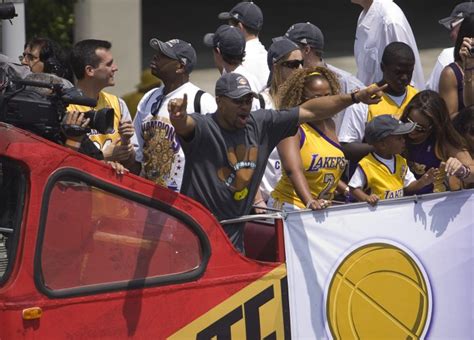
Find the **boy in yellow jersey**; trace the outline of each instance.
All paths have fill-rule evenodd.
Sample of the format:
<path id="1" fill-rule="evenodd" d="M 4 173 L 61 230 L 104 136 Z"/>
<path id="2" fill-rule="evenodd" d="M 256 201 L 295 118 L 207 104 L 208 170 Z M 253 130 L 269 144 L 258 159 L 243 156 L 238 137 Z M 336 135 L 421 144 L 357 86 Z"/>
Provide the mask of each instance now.
<path id="1" fill-rule="evenodd" d="M 368 143 L 373 146 L 375 151 L 370 153 L 360 161 L 356 170 L 349 183 L 352 195 L 359 201 L 365 201 L 374 206 L 379 200 L 403 197 L 405 193 L 410 193 L 415 192 L 425 186 L 431 184 L 434 180 L 437 170 L 433 168 L 426 172 L 424 176 L 417 180 L 409 169 L 406 161 L 400 154 L 405 147 L 405 135 L 415 130 L 416 124 L 412 123 L 403 123 L 390 115 L 380 115 L 371 120 L 367 125 L 365 131 L 365 138 Z"/>
<path id="2" fill-rule="evenodd" d="M 367 123 L 377 116 L 384 114 L 392 114 L 396 119 L 400 117 L 405 107 L 416 94 L 419 91 L 410 85 L 416 60 L 414 53 L 410 46 L 401 42 L 392 42 L 386 46 L 384 50 L 380 67 L 383 77 L 378 81 L 377 85 L 388 84 L 379 103 L 371 105 L 359 104 L 353 106 L 353 112 L 349 115 L 345 115 L 338 135 L 346 157 L 354 165 L 368 153 L 373 151 L 373 147 L 368 144 L 364 139 L 365 128 Z"/>

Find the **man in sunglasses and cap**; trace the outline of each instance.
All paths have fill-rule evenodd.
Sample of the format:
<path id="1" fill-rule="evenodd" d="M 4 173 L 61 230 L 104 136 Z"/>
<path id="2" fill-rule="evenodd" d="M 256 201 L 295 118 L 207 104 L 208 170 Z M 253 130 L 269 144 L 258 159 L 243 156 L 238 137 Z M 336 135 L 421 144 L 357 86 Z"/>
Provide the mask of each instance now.
<path id="1" fill-rule="evenodd" d="M 171 121 L 185 153 L 186 161 L 181 192 L 197 200 L 210 210 L 220 221 L 239 217 L 249 213 L 264 172 L 269 154 L 281 140 L 296 133 L 298 125 L 308 121 L 328 118 L 358 100 L 369 104 L 379 102 L 383 88 L 374 85 L 354 93 L 311 99 L 297 107 L 286 110 L 259 110 L 251 113 L 252 101 L 256 96 L 245 77 L 237 73 L 226 73 L 218 79 L 215 90 L 217 110 L 214 114 L 202 115 L 186 114 L 187 96 L 171 101 L 168 107 Z M 245 223 L 231 223 L 223 225 L 224 230 L 238 251 L 244 252 L 243 228 Z"/>
<path id="2" fill-rule="evenodd" d="M 450 16 L 439 20 L 440 24 L 450 31 L 450 39 L 454 42 L 456 41 L 460 26 L 465 17 L 469 16 L 470 14 L 474 13 L 474 2 L 464 2 L 455 6 Z M 436 63 L 426 84 L 426 88 L 434 91 L 439 92 L 439 84 L 441 73 L 446 66 L 454 62 L 454 47 L 443 49 L 443 50 L 438 57 Z"/>
<path id="3" fill-rule="evenodd" d="M 242 64 L 254 76 L 257 83 L 257 92 L 261 91 L 265 88 L 269 73 L 266 63 L 267 52 L 258 37 L 263 25 L 263 14 L 260 8 L 255 3 L 243 1 L 237 4 L 228 12 L 223 12 L 218 15 L 218 18 L 222 20 L 227 20 L 228 24 L 237 28 L 243 33 L 246 42 L 245 47 L 245 57 Z"/>
<path id="4" fill-rule="evenodd" d="M 141 176 L 151 180 L 172 190 L 179 191 L 183 175 L 185 160 L 183 152 L 172 125 L 170 121 L 167 107 L 170 100 L 181 97 L 186 93 L 189 99 L 186 111 L 204 113 L 215 112 L 217 107 L 213 96 L 203 91 L 189 81 L 189 76 L 197 62 L 195 50 L 188 42 L 178 39 L 173 39 L 166 42 L 154 38 L 150 40 L 150 45 L 155 51 L 150 67 L 153 75 L 161 79 L 162 85 L 147 92 L 139 103 L 134 121 L 134 125 L 138 147 L 136 151 L 136 161 L 141 164 Z"/>

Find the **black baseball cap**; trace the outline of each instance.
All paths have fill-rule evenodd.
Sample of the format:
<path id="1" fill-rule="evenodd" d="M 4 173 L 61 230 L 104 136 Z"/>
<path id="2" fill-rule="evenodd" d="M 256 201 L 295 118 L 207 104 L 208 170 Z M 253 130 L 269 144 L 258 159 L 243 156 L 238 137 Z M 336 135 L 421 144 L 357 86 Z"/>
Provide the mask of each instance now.
<path id="1" fill-rule="evenodd" d="M 416 123 L 408 122 L 409 123 L 404 123 L 395 118 L 392 115 L 386 114 L 377 116 L 366 124 L 365 133 L 365 139 L 369 145 L 380 141 L 384 138 L 390 135 L 402 135 L 407 134 L 413 131 L 416 127 Z"/>
<path id="2" fill-rule="evenodd" d="M 287 38 L 298 44 L 308 45 L 313 48 L 322 52 L 324 49 L 324 36 L 321 30 L 316 26 L 309 22 L 304 23 L 297 23 L 291 26 L 290 27 L 285 34 Z"/>
<path id="3" fill-rule="evenodd" d="M 250 28 L 255 30 L 260 31 L 263 25 L 263 14 L 261 10 L 255 3 L 251 2 L 240 2 L 235 6 L 228 12 L 223 12 L 218 15 L 218 18 L 222 20 L 228 20 L 232 19 L 236 20 L 240 22 L 244 25 Z"/>
<path id="4" fill-rule="evenodd" d="M 285 37 L 277 37 L 272 39 L 272 43 L 269 48 L 267 54 L 267 63 L 270 70 L 272 69 L 272 65 L 276 63 L 289 53 L 295 50 L 299 50 L 299 46 L 294 42 Z"/>
<path id="5" fill-rule="evenodd" d="M 439 20 L 439 23 L 445 27 L 449 30 L 450 30 L 454 27 L 451 25 L 457 21 L 459 24 L 463 19 L 469 15 L 469 14 L 474 13 L 474 3 L 472 2 L 465 2 L 458 4 L 452 11 L 450 16 Z"/>
<path id="6" fill-rule="evenodd" d="M 243 34 L 238 28 L 228 25 L 221 25 L 216 31 L 215 33 L 208 33 L 205 35 L 203 40 L 205 45 L 209 47 L 218 48 L 222 53 L 227 54 L 233 56 L 239 56 L 243 54 L 245 50 L 245 46 L 246 42 Z"/>
<path id="7" fill-rule="evenodd" d="M 225 73 L 217 80 L 215 90 L 215 96 L 225 96 L 234 99 L 239 98 L 248 94 L 252 94 L 253 97 L 258 98 L 257 94 L 252 91 L 249 83 L 247 79 L 243 76 L 237 73 Z"/>
<path id="8" fill-rule="evenodd" d="M 191 44 L 185 41 L 178 39 L 173 39 L 166 42 L 161 41 L 153 37 L 150 41 L 150 46 L 156 50 L 160 51 L 169 58 L 174 59 L 178 61 L 185 66 L 185 69 L 188 74 L 191 73 L 197 61 L 196 53 L 194 49 Z"/>

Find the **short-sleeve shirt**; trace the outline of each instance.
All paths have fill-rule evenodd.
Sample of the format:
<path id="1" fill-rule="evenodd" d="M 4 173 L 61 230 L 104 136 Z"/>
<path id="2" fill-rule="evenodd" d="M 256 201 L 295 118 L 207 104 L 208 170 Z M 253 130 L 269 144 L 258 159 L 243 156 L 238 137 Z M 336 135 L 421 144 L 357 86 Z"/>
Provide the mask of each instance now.
<path id="1" fill-rule="evenodd" d="M 187 143 L 180 138 L 186 158 L 186 162 L 181 189 L 181 193 L 191 197 L 198 201 L 214 214 L 218 220 L 231 219 L 245 215 L 250 212 L 254 198 L 266 167 L 268 157 L 270 153 L 282 139 L 294 135 L 297 131 L 299 112 L 298 107 L 283 111 L 267 110 L 259 110 L 251 113 L 245 128 L 229 131 L 221 128 L 217 122 L 216 114 L 200 115 L 192 115 L 196 123 L 193 139 Z M 235 247 L 240 251 L 244 251 L 243 230 L 243 223 L 236 223 L 222 226 L 225 232 Z"/>
<path id="2" fill-rule="evenodd" d="M 200 115 L 193 114 L 196 125 L 193 139 L 189 142 L 181 141 L 186 158 L 186 162 L 181 190 L 182 193 L 195 199 L 208 208 L 219 220 L 235 218 L 249 213 L 257 190 L 266 167 L 268 157 L 279 141 L 296 133 L 298 124 L 298 107 L 287 110 L 278 111 L 272 110 L 259 110 L 251 113 L 245 128 L 229 131 L 222 128 L 217 123 L 216 114 Z"/>
<path id="3" fill-rule="evenodd" d="M 269 76 L 269 69 L 267 63 L 267 51 L 258 38 L 247 40 L 245 48 L 245 56 L 242 64 L 254 77 L 256 81 L 257 87 L 257 93 L 261 91 L 266 87 Z"/>
<path id="4" fill-rule="evenodd" d="M 392 97 L 385 93 L 384 92 L 379 103 L 370 105 L 360 103 L 353 105 L 353 111 L 349 114 L 345 115 L 341 128 L 338 135 L 339 140 L 344 143 L 361 142 L 364 140 L 366 122 L 368 122 L 378 115 L 386 114 L 390 114 L 398 119 L 402 114 L 404 109 L 415 95 L 418 91 L 412 86 L 407 86 L 407 90 L 403 98 L 399 104 Z"/>
<path id="5" fill-rule="evenodd" d="M 137 148 L 136 151 L 136 161 L 142 163 L 142 176 L 168 188 L 175 191 L 179 191 L 181 186 L 185 163 L 185 158 L 173 126 L 169 120 L 168 105 L 169 100 L 176 98 L 182 98 L 186 92 L 188 100 L 187 113 L 194 113 L 194 99 L 199 88 L 191 83 L 188 82 L 166 95 L 163 94 L 164 86 L 153 89 L 146 93 L 138 105 L 137 113 L 134 120 L 134 124 Z M 214 97 L 208 93 L 204 93 L 201 98 L 200 104 L 201 108 L 201 113 L 210 113 L 217 111 L 217 107 Z"/>

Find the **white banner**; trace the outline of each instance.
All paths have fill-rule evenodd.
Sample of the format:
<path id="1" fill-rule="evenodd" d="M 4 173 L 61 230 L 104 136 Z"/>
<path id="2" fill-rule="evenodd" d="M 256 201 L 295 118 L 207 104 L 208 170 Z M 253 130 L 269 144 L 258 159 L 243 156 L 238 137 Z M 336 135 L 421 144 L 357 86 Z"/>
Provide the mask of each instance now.
<path id="1" fill-rule="evenodd" d="M 353 338 L 402 338 L 463 339 L 474 338 L 474 239 L 473 224 L 474 190 L 466 190 L 453 193 L 428 195 L 422 197 L 380 202 L 375 209 L 363 203 L 334 208 L 321 212 L 290 213 L 285 222 L 285 243 L 288 277 L 292 339 Z"/>

